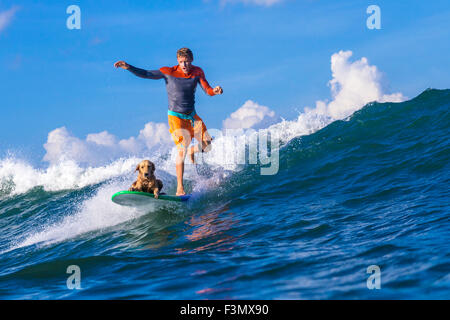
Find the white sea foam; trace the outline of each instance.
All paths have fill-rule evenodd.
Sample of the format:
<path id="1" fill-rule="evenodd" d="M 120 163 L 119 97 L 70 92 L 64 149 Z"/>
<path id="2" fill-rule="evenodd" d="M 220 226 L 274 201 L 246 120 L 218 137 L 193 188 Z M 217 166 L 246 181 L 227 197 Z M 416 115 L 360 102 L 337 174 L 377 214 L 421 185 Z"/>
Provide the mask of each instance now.
<path id="1" fill-rule="evenodd" d="M 125 207 L 115 204 L 110 200 L 113 193 L 126 187 L 125 183 L 123 182 L 114 182 L 101 187 L 89 198 L 78 205 L 75 213 L 65 217 L 60 221 L 44 226 L 44 228 L 27 236 L 9 249 L 7 251 L 36 244 L 50 244 L 73 238 L 88 232 L 104 229 L 127 221 L 141 216 L 152 210 L 151 206 L 144 209 Z"/>
<path id="2" fill-rule="evenodd" d="M 133 157 L 124 159 L 122 158 L 115 161 L 108 165 L 96 167 L 83 167 L 72 160 L 63 161 L 59 163 L 51 165 L 46 169 L 38 169 L 23 160 L 12 157 L 10 157 L 0 160 L 0 185 L 7 185 L 11 187 L 11 195 L 15 195 L 24 193 L 37 186 L 41 186 L 47 191 L 57 191 L 69 189 L 77 189 L 105 181 L 111 178 L 133 173 L 133 169 L 140 160 Z"/>

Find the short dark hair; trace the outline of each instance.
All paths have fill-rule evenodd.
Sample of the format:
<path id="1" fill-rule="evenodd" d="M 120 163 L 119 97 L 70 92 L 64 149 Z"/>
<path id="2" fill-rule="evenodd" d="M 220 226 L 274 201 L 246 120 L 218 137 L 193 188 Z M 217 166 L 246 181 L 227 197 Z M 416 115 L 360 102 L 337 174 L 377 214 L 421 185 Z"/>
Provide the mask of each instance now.
<path id="1" fill-rule="evenodd" d="M 186 57 L 193 61 L 193 54 L 191 50 L 189 48 L 183 47 L 177 51 L 177 57 Z"/>

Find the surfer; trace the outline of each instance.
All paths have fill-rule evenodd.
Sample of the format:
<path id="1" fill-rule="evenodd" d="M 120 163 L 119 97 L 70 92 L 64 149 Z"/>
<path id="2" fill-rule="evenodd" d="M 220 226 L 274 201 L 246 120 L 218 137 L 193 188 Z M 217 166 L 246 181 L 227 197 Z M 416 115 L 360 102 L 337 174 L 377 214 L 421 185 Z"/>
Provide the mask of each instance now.
<path id="1" fill-rule="evenodd" d="M 176 196 L 185 195 L 183 183 L 184 167 L 184 162 L 188 153 L 193 164 L 195 160 L 194 154 L 198 152 L 210 152 L 212 137 L 208 134 L 206 126 L 200 117 L 196 114 L 195 107 L 195 93 L 198 82 L 207 95 L 213 96 L 223 93 L 223 89 L 219 86 L 212 88 L 206 80 L 203 70 L 199 67 L 192 65 L 193 57 L 192 51 L 188 48 L 182 48 L 177 51 L 177 57 L 178 65 L 171 67 L 163 67 L 158 70 L 146 70 L 135 67 L 123 61 L 118 61 L 113 65 L 117 68 L 122 68 L 128 70 L 137 76 L 149 79 L 163 79 L 165 80 L 169 103 L 168 108 L 168 116 L 169 130 L 176 145 L 178 150 L 176 162 L 177 186 Z M 191 140 L 195 137 L 198 142 L 197 145 L 189 147 Z"/>

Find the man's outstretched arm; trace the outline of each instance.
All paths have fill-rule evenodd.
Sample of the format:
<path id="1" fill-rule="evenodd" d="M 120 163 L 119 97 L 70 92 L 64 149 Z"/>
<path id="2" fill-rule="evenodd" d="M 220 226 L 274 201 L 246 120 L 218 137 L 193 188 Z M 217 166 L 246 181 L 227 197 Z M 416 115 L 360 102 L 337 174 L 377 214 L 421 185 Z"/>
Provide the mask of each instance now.
<path id="1" fill-rule="evenodd" d="M 224 93 L 223 92 L 223 89 L 219 86 L 217 86 L 214 88 L 211 87 L 205 77 L 203 70 L 201 70 L 200 77 L 200 84 L 203 89 L 205 92 L 206 93 L 211 96 Z"/>
<path id="2" fill-rule="evenodd" d="M 146 70 L 138 68 L 135 67 L 129 64 L 124 61 L 118 61 L 113 65 L 117 68 L 122 68 L 129 71 L 142 78 L 151 79 L 160 79 L 164 78 L 164 77 L 163 73 L 159 70 Z"/>

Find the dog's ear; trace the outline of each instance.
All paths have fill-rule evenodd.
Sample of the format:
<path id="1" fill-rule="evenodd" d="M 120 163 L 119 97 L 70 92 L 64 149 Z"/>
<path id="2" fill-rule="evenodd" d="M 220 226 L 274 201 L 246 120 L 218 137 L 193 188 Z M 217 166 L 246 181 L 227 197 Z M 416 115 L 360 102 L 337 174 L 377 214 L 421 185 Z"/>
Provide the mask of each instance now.
<path id="1" fill-rule="evenodd" d="M 139 171 L 139 163 L 136 167 L 135 171 Z"/>
<path id="2" fill-rule="evenodd" d="M 152 169 L 152 174 L 155 170 L 155 166 L 153 162 L 151 162 L 152 167 L 151 171 Z"/>

